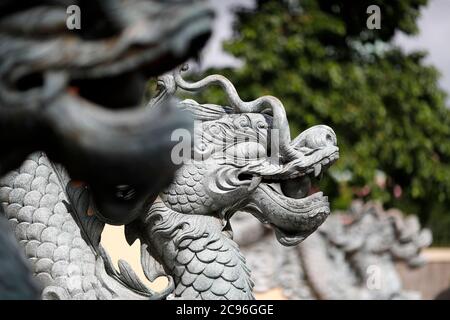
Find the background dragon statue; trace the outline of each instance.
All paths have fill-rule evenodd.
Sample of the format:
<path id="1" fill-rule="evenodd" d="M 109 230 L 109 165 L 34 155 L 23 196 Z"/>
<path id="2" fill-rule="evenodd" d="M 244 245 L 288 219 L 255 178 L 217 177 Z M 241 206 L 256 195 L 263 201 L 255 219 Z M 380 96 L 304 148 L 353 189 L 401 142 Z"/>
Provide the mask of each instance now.
<path id="1" fill-rule="evenodd" d="M 243 256 L 233 239 L 229 220 L 236 211 L 244 210 L 254 215 L 261 222 L 272 226 L 280 243 L 284 245 L 294 245 L 306 238 L 325 220 L 330 211 L 327 197 L 320 192 L 311 194 L 311 179 L 318 176 L 339 157 L 335 133 L 327 126 L 314 126 L 291 140 L 284 107 L 277 98 L 265 96 L 250 102 L 242 102 L 232 84 L 222 76 L 214 75 L 193 83 L 187 82 L 177 73 L 162 76 L 159 81 L 160 92 L 150 103 L 149 109 L 163 108 L 166 100 L 179 88 L 190 91 L 198 91 L 214 83 L 222 86 L 226 91 L 230 106 L 200 104 L 192 100 L 181 101 L 177 106 L 193 116 L 197 123 L 194 127 L 194 141 L 188 143 L 188 154 L 183 155 L 183 165 L 176 173 L 173 181 L 156 199 L 148 198 L 148 205 L 125 229 L 127 241 L 131 244 L 138 238 L 141 242 L 141 263 L 146 276 L 150 281 L 161 275 L 169 276 L 169 286 L 160 294 L 145 287 L 124 260 L 120 262 L 117 272 L 99 243 L 104 223 L 97 217 L 101 216 L 90 194 L 89 186 L 71 181 L 63 168 L 54 164 L 42 153 L 36 153 L 24 163 L 21 168 L 10 173 L 0 184 L 0 201 L 27 256 L 33 264 L 33 270 L 43 287 L 43 298 L 48 299 L 159 299 L 168 297 L 187 299 L 251 299 L 253 284 Z"/>
<path id="2" fill-rule="evenodd" d="M 256 284 L 256 291 L 266 291 L 275 287 L 282 287 L 285 295 L 291 299 L 420 299 L 420 293 L 403 290 L 401 280 L 395 266 L 395 262 L 405 262 L 411 267 L 419 267 L 425 262 L 419 251 L 431 244 L 431 233 L 426 229 L 421 229 L 416 216 L 404 216 L 396 209 L 384 210 L 380 204 L 371 202 L 364 204 L 360 201 L 355 201 L 348 212 L 337 212 L 331 215 L 319 229 L 305 241 L 296 247 L 282 248 L 272 240 L 268 231 L 247 215 L 241 214 L 236 215 L 234 223 L 236 240 L 241 246 L 254 273 Z"/>

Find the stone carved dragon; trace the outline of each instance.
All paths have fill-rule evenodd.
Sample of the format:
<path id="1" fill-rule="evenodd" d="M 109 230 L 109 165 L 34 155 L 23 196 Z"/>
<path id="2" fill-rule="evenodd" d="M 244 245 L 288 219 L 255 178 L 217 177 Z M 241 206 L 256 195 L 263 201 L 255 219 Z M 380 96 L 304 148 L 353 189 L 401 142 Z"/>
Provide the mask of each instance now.
<path id="1" fill-rule="evenodd" d="M 273 226 L 278 241 L 284 245 L 294 245 L 306 238 L 325 220 L 329 213 L 328 199 L 321 192 L 310 194 L 312 177 L 317 177 L 339 157 L 335 133 L 328 126 L 314 126 L 291 140 L 284 107 L 277 98 L 265 96 L 250 102 L 241 101 L 232 84 L 223 76 L 213 75 L 194 83 L 188 83 L 177 72 L 160 78 L 160 94 L 151 101 L 150 108 L 156 108 L 178 88 L 196 92 L 212 84 L 220 84 L 225 90 L 231 106 L 226 107 L 185 100 L 179 103 L 180 108 L 192 114 L 200 123 L 194 131 L 196 139 L 192 151 L 193 157 L 185 158 L 184 164 L 176 173 L 173 181 L 156 199 L 149 199 L 149 204 L 125 230 L 127 241 L 132 244 L 138 238 L 141 242 L 141 263 L 146 276 L 150 281 L 161 275 L 167 275 L 171 282 L 163 293 L 153 292 L 144 285 L 125 262 L 119 262 L 119 272 L 113 268 L 108 256 L 99 243 L 104 224 L 97 219 L 96 207 L 89 194 L 89 187 L 71 182 L 63 169 L 53 164 L 41 153 L 35 154 L 19 169 L 8 175 L 0 184 L 0 200 L 20 242 L 33 265 L 34 273 L 44 287 L 43 297 L 47 299 L 133 299 L 166 298 L 170 292 L 172 298 L 195 299 L 251 299 L 253 284 L 246 262 L 237 245 L 233 240 L 229 219 L 238 209 L 250 212 L 262 222 Z M 231 138 L 231 144 L 222 144 L 227 138 Z"/>
<path id="2" fill-rule="evenodd" d="M 421 229 L 416 216 L 404 217 L 399 210 L 393 209 L 386 211 L 377 203 L 355 201 L 348 212 L 332 214 L 318 230 L 305 241 L 296 247 L 282 248 L 271 240 L 270 233 L 249 216 L 237 214 L 234 222 L 236 239 L 254 272 L 257 293 L 277 287 L 283 288 L 283 292 L 289 299 L 419 299 L 421 294 L 411 291 L 405 291 L 395 266 L 395 262 L 405 262 L 410 267 L 418 267 L 424 264 L 424 259 L 420 254 L 421 250 L 431 244 L 431 233 L 426 229 Z"/>

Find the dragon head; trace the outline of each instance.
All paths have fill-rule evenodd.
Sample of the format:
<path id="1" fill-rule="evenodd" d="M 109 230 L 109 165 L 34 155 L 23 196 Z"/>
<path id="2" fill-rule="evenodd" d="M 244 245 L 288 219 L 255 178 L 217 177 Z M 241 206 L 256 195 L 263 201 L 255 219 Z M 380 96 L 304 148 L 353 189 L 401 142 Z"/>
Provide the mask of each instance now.
<path id="1" fill-rule="evenodd" d="M 232 84 L 225 77 L 213 75 L 194 83 L 189 83 L 182 79 L 179 72 L 173 75 L 160 78 L 161 91 L 159 96 L 174 92 L 177 87 L 190 91 L 197 91 L 212 83 L 220 84 L 226 91 L 231 106 L 224 106 L 209 104 L 200 104 L 190 99 L 180 102 L 181 108 L 192 113 L 195 120 L 193 143 L 186 144 L 193 147 L 187 151 L 190 156 L 176 174 L 174 181 L 160 196 L 166 205 L 179 213 L 217 216 L 227 221 L 238 210 L 249 211 L 263 223 L 269 224 L 275 229 L 278 241 L 285 245 L 294 245 L 301 241 L 314 231 L 326 218 L 330 212 L 328 200 L 321 192 L 313 193 L 312 180 L 321 176 L 326 169 L 337 160 L 339 156 L 335 132 L 329 127 L 322 125 L 315 126 L 303 132 L 294 139 L 290 138 L 289 126 L 284 108 L 279 100 L 271 96 L 265 96 L 250 102 L 241 101 Z M 174 148 L 175 154 L 183 149 Z M 160 101 L 157 96 L 153 101 Z"/>

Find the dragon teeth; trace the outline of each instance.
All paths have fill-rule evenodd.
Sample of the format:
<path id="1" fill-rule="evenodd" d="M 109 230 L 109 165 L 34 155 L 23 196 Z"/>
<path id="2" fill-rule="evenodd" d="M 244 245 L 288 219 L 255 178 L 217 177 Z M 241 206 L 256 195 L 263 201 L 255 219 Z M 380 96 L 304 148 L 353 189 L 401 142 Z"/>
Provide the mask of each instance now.
<path id="1" fill-rule="evenodd" d="M 314 168 L 314 176 L 316 177 L 321 173 L 322 165 L 319 163 L 315 165 Z"/>

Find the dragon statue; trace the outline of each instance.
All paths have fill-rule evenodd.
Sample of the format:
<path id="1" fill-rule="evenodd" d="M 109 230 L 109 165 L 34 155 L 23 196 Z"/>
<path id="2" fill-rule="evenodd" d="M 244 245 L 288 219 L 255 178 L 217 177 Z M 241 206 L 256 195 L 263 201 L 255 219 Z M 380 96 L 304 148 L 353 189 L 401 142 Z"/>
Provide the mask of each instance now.
<path id="1" fill-rule="evenodd" d="M 233 240 L 230 219 L 237 210 L 249 212 L 261 222 L 271 226 L 281 244 L 291 246 L 301 242 L 321 225 L 330 212 L 328 199 L 320 192 L 312 193 L 311 180 L 320 176 L 339 156 L 335 133 L 330 127 L 319 125 L 306 130 L 291 140 L 285 111 L 281 102 L 273 96 L 264 96 L 249 102 L 242 101 L 231 83 L 221 75 L 212 75 L 192 84 L 181 77 L 181 70 L 159 77 L 159 93 L 150 102 L 149 109 L 163 108 L 166 100 L 173 97 L 177 88 L 196 93 L 212 84 L 218 84 L 225 90 L 230 106 L 200 104 L 190 99 L 178 102 L 178 108 L 192 115 L 195 120 L 193 142 L 188 139 L 191 135 L 182 136 L 173 153 L 180 151 L 182 164 L 171 184 L 161 192 L 157 198 L 149 198 L 146 207 L 139 212 L 136 219 L 125 226 L 125 237 L 130 244 L 139 239 L 141 243 L 141 264 L 146 277 L 151 281 L 162 275 L 169 277 L 169 286 L 162 292 L 154 292 L 143 284 L 126 262 L 120 260 L 118 272 L 99 243 L 104 223 L 99 217 L 98 208 L 90 195 L 90 186 L 71 180 L 63 168 L 53 163 L 42 153 L 35 153 L 22 166 L 5 177 L 0 184 L 0 201 L 28 258 L 32 262 L 34 274 L 43 287 L 43 298 L 48 299 L 253 299 L 253 283 L 244 257 Z"/>
<path id="2" fill-rule="evenodd" d="M 262 227 L 248 215 L 238 213 L 234 219 L 236 241 L 241 247 L 254 271 L 256 285 L 255 290 L 261 292 L 277 287 L 281 287 L 285 296 L 291 299 L 384 299 L 419 299 L 421 295 L 417 292 L 403 290 L 401 279 L 395 267 L 395 262 L 403 262 L 413 269 L 424 264 L 425 260 L 420 254 L 421 250 L 431 244 L 431 232 L 427 229 L 421 229 L 416 216 L 403 216 L 401 212 L 395 209 L 384 211 L 380 203 L 354 201 L 348 212 L 337 212 L 331 215 L 319 229 L 305 241 L 296 247 L 283 248 L 271 240 L 270 231 Z"/>

